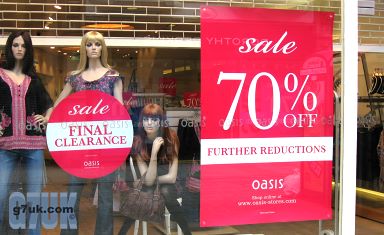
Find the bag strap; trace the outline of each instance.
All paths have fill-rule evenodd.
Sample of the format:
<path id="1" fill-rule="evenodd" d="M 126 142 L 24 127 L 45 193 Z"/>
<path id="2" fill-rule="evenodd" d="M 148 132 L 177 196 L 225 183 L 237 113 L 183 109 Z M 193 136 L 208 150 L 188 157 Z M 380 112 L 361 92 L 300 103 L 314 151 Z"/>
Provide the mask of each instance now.
<path id="1" fill-rule="evenodd" d="M 136 190 L 141 191 L 142 187 L 146 174 L 146 171 L 140 178 L 139 182 L 136 188 Z"/>
<path id="2" fill-rule="evenodd" d="M 160 198 L 160 193 L 159 186 L 160 184 L 159 183 L 158 176 L 156 176 L 156 187 L 154 193 L 154 197 L 156 197 Z"/>
<path id="3" fill-rule="evenodd" d="M 156 177 L 156 186 L 154 192 L 154 197 L 156 197 L 160 198 L 160 193 L 159 184 L 160 186 L 157 174 Z M 136 188 L 137 191 L 141 191 L 142 190 L 142 186 L 147 172 L 145 172 L 140 178 L 139 182 Z"/>

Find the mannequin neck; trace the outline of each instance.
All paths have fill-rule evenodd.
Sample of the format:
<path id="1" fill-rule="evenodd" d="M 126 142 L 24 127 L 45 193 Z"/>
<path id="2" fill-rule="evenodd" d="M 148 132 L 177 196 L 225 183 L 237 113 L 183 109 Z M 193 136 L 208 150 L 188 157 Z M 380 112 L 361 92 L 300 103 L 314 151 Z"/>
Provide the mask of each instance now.
<path id="1" fill-rule="evenodd" d="M 147 133 L 147 138 L 152 141 L 153 141 L 158 137 L 158 133 Z"/>
<path id="2" fill-rule="evenodd" d="M 88 60 L 88 66 L 87 70 L 97 70 L 101 68 L 105 68 L 104 67 L 101 63 L 101 62 L 99 58 L 92 58 Z"/>
<path id="3" fill-rule="evenodd" d="M 12 72 L 16 74 L 16 75 L 20 75 L 23 74 L 23 70 L 22 72 L 23 68 L 22 61 L 20 60 L 16 60 L 15 63 L 15 65 L 13 69 L 12 68 Z"/>

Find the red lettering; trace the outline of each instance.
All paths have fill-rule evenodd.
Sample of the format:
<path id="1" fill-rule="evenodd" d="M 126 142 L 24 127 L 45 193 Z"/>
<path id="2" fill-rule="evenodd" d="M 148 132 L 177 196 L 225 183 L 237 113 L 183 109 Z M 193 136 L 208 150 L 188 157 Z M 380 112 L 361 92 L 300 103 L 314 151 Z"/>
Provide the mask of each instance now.
<path id="1" fill-rule="evenodd" d="M 103 135 L 105 135 L 112 134 L 111 130 L 109 133 L 107 129 L 108 125 L 106 124 L 104 124 L 103 128 L 104 126 L 103 131 Z"/>
<path id="2" fill-rule="evenodd" d="M 69 126 L 70 130 L 70 136 L 73 136 L 75 131 L 75 127 L 77 126 Z"/>
<path id="3" fill-rule="evenodd" d="M 62 139 L 56 139 L 55 142 L 55 146 L 57 147 L 61 147 L 62 145 L 62 141 L 59 146 L 58 140 L 59 141 Z"/>
<path id="4" fill-rule="evenodd" d="M 126 144 L 127 143 L 126 136 L 120 136 L 120 143 L 122 144 Z"/>

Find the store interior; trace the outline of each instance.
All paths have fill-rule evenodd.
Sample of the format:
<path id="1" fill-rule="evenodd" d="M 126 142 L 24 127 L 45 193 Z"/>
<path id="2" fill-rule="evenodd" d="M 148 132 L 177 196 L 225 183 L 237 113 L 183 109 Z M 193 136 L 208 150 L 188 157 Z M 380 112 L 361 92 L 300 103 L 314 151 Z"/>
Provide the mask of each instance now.
<path id="1" fill-rule="evenodd" d="M 384 183 L 383 179 L 384 175 L 384 160 L 381 156 L 378 147 L 380 144 L 380 138 L 383 128 L 384 113 L 383 112 L 383 94 L 381 86 L 381 80 L 383 76 L 383 69 L 381 61 L 383 61 L 384 57 L 383 53 L 372 53 L 374 52 L 365 53 L 361 52 L 359 55 L 359 92 L 358 96 L 357 139 L 357 168 L 356 177 L 357 193 L 356 214 L 384 224 Z"/>

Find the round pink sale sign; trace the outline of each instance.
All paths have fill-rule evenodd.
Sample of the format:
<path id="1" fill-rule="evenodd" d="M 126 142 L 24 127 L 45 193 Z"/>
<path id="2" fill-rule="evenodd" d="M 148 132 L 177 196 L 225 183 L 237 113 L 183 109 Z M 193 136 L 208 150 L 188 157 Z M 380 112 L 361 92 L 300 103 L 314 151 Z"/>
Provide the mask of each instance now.
<path id="1" fill-rule="evenodd" d="M 72 94 L 62 101 L 54 110 L 48 123 L 46 132 L 48 148 L 55 162 L 64 170 L 72 175 L 84 178 L 96 178 L 104 176 L 111 173 L 121 166 L 126 159 L 131 149 L 133 138 L 133 128 L 131 119 L 125 107 L 117 100 L 113 97 L 100 91 L 88 90 L 86 91 L 80 91 Z"/>

